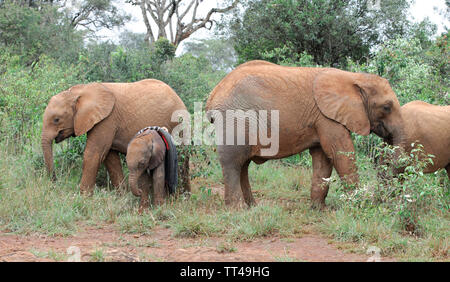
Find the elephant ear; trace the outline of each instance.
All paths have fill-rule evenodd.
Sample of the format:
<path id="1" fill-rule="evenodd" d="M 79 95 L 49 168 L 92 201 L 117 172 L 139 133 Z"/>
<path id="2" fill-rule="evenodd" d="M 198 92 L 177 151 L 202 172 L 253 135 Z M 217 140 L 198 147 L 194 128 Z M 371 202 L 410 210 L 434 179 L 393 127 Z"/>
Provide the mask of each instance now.
<path id="1" fill-rule="evenodd" d="M 155 168 L 164 162 L 164 160 L 166 149 L 164 142 L 161 137 L 156 131 L 152 131 L 152 153 L 148 168 L 150 170 L 154 169 Z"/>
<path id="2" fill-rule="evenodd" d="M 74 123 L 75 135 L 79 136 L 89 131 L 98 123 L 110 115 L 115 103 L 115 97 L 106 87 L 99 83 L 93 83 L 73 90 L 78 91 L 79 95 L 76 101 Z"/>
<path id="3" fill-rule="evenodd" d="M 343 125 L 349 130 L 358 134 L 366 136 L 370 133 L 370 124 L 366 108 L 364 104 L 362 95 L 363 91 L 356 79 L 357 74 L 334 69 L 330 69 L 319 74 L 314 81 L 313 86 L 314 99 L 323 115 Z"/>

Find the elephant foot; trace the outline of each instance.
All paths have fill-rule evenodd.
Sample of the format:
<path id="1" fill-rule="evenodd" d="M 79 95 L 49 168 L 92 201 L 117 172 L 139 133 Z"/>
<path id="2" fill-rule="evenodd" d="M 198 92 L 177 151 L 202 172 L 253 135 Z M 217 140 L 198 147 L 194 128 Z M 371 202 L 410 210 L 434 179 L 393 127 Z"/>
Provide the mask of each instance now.
<path id="1" fill-rule="evenodd" d="M 160 206 L 164 204 L 165 203 L 165 199 L 163 198 L 155 198 L 154 200 L 153 198 L 152 205 L 156 206 Z"/>
<path id="2" fill-rule="evenodd" d="M 80 187 L 80 191 L 81 195 L 88 197 L 92 196 L 94 192 L 94 188 L 92 187 L 93 188 L 87 187 Z"/>
<path id="3" fill-rule="evenodd" d="M 250 188 L 248 188 L 242 192 L 242 196 L 246 204 L 250 207 L 255 206 L 256 204 L 256 202 L 251 191 L 250 192 Z M 247 186 L 249 187 L 249 185 Z"/>
<path id="4" fill-rule="evenodd" d="M 325 201 L 326 198 L 328 193 L 329 187 L 330 186 L 326 185 L 323 184 L 318 186 L 313 186 L 311 189 L 311 206 L 313 209 L 320 210 L 324 210 L 326 206 Z"/>
<path id="5" fill-rule="evenodd" d="M 227 204 L 226 203 L 227 208 L 232 211 L 238 211 L 244 209 L 248 209 L 249 207 L 249 206 L 242 202 L 237 203 Z"/>
<path id="6" fill-rule="evenodd" d="M 138 211 L 138 214 L 142 214 L 145 211 L 149 209 L 149 202 L 150 201 L 141 199 L 140 204 Z"/>
<path id="7" fill-rule="evenodd" d="M 312 200 L 311 203 L 311 209 L 322 211 L 325 210 L 326 207 L 325 200 Z"/>
<path id="8" fill-rule="evenodd" d="M 225 203 L 227 206 L 242 207 L 245 205 L 244 200 L 244 196 L 240 188 L 240 187 L 237 189 L 232 189 L 226 186 L 225 185 L 224 197 Z"/>
<path id="9" fill-rule="evenodd" d="M 135 190 L 131 189 L 133 195 L 137 197 L 141 197 L 142 195 L 142 190 L 140 189 Z"/>
<path id="10" fill-rule="evenodd" d="M 252 198 L 251 200 L 247 201 L 246 202 L 246 203 L 249 208 L 257 205 L 256 201 Z"/>
<path id="11" fill-rule="evenodd" d="M 248 206 L 251 207 L 258 205 L 257 204 L 257 202 L 253 199 L 249 204 L 248 202 Z"/>
<path id="12" fill-rule="evenodd" d="M 191 193 L 191 188 L 190 181 L 185 183 L 184 183 L 181 190 L 183 190 L 180 192 L 185 193 Z"/>
<path id="13" fill-rule="evenodd" d="M 144 213 L 144 212 L 148 210 L 148 205 L 147 207 L 143 206 L 140 206 L 138 210 L 138 214 L 140 214 L 140 215 Z"/>
<path id="14" fill-rule="evenodd" d="M 225 205 L 228 207 L 237 209 L 241 209 L 245 207 L 247 207 L 247 205 L 244 201 L 242 197 L 225 197 Z"/>

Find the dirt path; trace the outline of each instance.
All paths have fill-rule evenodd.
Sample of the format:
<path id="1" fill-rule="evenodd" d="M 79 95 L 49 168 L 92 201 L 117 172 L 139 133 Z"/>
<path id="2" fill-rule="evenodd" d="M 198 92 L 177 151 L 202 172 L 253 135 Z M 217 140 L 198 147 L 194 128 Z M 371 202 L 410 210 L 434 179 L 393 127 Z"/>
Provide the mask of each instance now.
<path id="1" fill-rule="evenodd" d="M 173 237 L 171 230 L 160 227 L 155 228 L 151 235 L 144 236 L 123 234 L 117 231 L 111 226 L 105 226 L 101 228 L 86 227 L 76 235 L 69 237 L 25 236 L 0 233 L 0 261 L 66 261 L 70 257 L 67 253 L 69 247 L 74 246 L 80 250 L 80 261 L 102 260 L 107 261 L 226 261 L 231 262 L 250 261 L 367 261 L 369 256 L 349 253 L 339 249 L 337 245 L 329 243 L 329 240 L 320 236 L 308 234 L 300 238 L 283 238 L 275 237 L 256 240 L 252 242 L 239 242 L 227 243 L 221 238 L 204 238 L 190 239 Z"/>

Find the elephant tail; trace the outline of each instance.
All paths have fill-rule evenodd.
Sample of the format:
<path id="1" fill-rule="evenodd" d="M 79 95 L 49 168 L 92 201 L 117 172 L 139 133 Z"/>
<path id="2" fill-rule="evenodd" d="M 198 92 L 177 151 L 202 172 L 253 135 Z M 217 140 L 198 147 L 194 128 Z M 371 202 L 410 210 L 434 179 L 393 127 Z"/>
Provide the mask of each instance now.
<path id="1" fill-rule="evenodd" d="M 178 163 L 177 152 L 175 144 L 174 144 L 172 136 L 165 130 L 161 128 L 156 129 L 164 141 L 166 146 L 165 169 L 165 180 L 168 186 L 169 190 L 169 194 L 172 194 L 176 192 L 178 181 Z"/>
<path id="2" fill-rule="evenodd" d="M 211 123 L 213 124 L 214 122 L 214 118 L 212 112 L 208 110 L 206 113 L 207 120 Z"/>

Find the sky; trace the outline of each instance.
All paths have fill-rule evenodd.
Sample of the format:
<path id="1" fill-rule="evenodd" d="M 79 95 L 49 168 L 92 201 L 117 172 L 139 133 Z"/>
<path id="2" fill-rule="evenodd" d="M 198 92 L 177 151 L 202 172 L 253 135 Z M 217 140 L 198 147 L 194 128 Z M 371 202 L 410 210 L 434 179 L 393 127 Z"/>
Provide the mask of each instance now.
<path id="1" fill-rule="evenodd" d="M 445 31 L 445 27 L 450 28 L 450 22 L 436 10 L 442 10 L 446 9 L 445 0 L 416 0 L 410 9 L 410 13 L 414 21 L 420 22 L 422 20 L 427 17 L 438 26 L 438 34 Z M 99 34 L 103 40 L 108 40 L 117 41 L 119 33 L 124 30 L 128 30 L 137 33 L 145 33 L 146 29 L 142 19 L 142 14 L 140 8 L 137 6 L 133 6 L 123 3 L 120 8 L 126 9 L 126 12 L 132 15 L 132 20 L 128 23 L 120 30 L 115 29 L 111 31 L 105 30 L 100 31 Z M 216 0 L 205 0 L 199 7 L 198 15 L 205 15 L 212 8 L 224 1 Z M 193 40 L 211 37 L 213 36 L 213 31 L 209 31 L 205 29 L 201 29 L 196 32 L 187 40 L 191 41 Z M 177 55 L 183 50 L 182 45 L 177 51 Z M 221 17 L 216 15 L 216 19 Z"/>
<path id="2" fill-rule="evenodd" d="M 435 9 L 436 8 L 442 11 L 446 9 L 445 0 L 417 0 L 411 8 L 410 12 L 414 19 L 415 20 L 420 22 L 422 20 L 426 17 L 429 17 L 431 21 L 438 25 L 438 33 L 445 31 L 445 27 L 450 28 L 450 24 L 449 20 L 444 17 L 445 16 L 439 14 Z"/>

